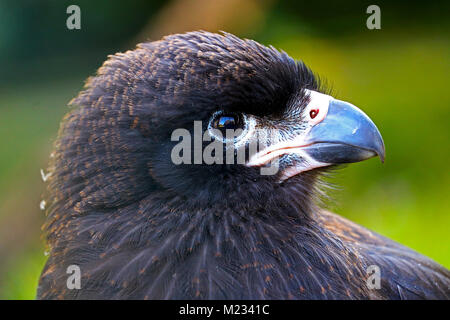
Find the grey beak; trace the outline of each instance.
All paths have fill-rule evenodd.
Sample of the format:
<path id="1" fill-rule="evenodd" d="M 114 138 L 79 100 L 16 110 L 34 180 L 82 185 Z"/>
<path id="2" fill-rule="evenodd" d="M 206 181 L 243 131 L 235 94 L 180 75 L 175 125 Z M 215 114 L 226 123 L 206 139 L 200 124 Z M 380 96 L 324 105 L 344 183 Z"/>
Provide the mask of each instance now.
<path id="1" fill-rule="evenodd" d="M 385 156 L 385 148 L 383 140 L 379 131 L 374 123 L 366 114 L 356 107 L 349 103 L 334 99 L 330 101 L 328 112 L 324 120 L 313 127 L 308 134 L 306 141 L 310 145 L 304 149 L 311 157 L 320 162 L 333 164 L 358 162 L 378 155 L 383 163 Z"/>

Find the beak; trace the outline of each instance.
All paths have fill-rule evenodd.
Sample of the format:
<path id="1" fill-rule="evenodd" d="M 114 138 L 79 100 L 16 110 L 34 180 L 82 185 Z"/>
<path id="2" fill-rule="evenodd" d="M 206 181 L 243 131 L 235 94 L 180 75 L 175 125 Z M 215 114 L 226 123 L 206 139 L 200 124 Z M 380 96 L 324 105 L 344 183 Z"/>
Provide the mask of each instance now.
<path id="1" fill-rule="evenodd" d="M 246 166 L 262 166 L 281 156 L 288 154 L 292 155 L 289 166 L 282 171 L 282 180 L 286 179 L 301 172 L 311 170 L 315 168 L 337 164 L 357 162 L 378 156 L 383 163 L 385 156 L 385 146 L 380 133 L 373 121 L 363 112 L 352 104 L 318 93 L 313 93 L 315 97 L 314 104 L 322 104 L 322 110 L 327 110 L 325 117 L 311 127 L 308 132 L 280 142 L 266 148 L 251 157 Z"/>
<path id="2" fill-rule="evenodd" d="M 371 158 L 378 155 L 383 163 L 385 156 L 385 148 L 383 140 L 379 131 L 374 123 L 366 114 L 356 107 L 349 103 L 340 100 L 332 99 L 329 104 L 328 112 L 325 118 L 311 129 L 305 138 L 305 144 L 304 151 L 315 160 L 322 163 L 335 164 L 357 162 Z"/>

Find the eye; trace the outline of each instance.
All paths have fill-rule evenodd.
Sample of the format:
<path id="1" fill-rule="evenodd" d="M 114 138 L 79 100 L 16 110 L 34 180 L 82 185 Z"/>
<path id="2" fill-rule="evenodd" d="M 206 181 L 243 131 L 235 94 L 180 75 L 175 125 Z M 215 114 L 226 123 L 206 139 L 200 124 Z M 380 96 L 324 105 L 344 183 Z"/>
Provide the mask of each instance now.
<path id="1" fill-rule="evenodd" d="M 236 129 L 236 128 L 238 121 L 237 117 L 233 115 L 227 115 L 218 117 L 215 123 L 215 127 L 218 129 Z"/>
<path id="2" fill-rule="evenodd" d="M 209 125 L 209 129 L 212 129 L 220 131 L 220 135 L 210 132 L 212 136 L 213 136 L 217 139 L 224 141 L 231 139 L 235 140 L 241 138 L 248 129 L 248 121 L 247 116 L 241 113 L 233 112 L 228 112 L 218 111 L 212 115 Z"/>
<path id="3" fill-rule="evenodd" d="M 318 115 L 319 111 L 319 109 L 311 109 L 309 115 L 310 113 L 310 118 L 313 119 Z"/>
<path id="4" fill-rule="evenodd" d="M 221 131 L 225 135 L 227 129 L 235 130 L 242 129 L 243 129 L 244 125 L 244 120 L 242 115 L 241 114 L 233 113 L 223 113 L 221 114 L 217 114 L 213 116 L 213 120 L 211 123 L 212 127 Z"/>

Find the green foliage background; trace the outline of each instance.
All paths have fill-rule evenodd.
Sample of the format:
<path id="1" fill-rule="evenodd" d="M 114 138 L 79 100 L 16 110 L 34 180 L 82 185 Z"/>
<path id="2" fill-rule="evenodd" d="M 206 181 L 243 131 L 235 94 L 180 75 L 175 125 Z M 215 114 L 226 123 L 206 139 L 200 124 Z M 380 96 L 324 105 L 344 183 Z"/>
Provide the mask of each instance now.
<path id="1" fill-rule="evenodd" d="M 330 181 L 339 188 L 331 194 L 334 200 L 329 203 L 330 209 L 354 221 L 410 247 L 434 259 L 448 268 L 450 264 L 450 172 L 447 166 L 450 159 L 449 139 L 450 95 L 448 84 L 450 50 L 447 2 L 401 1 L 395 4 L 382 1 L 378 3 L 382 11 L 382 30 L 369 31 L 365 25 L 367 3 L 355 1 L 337 5 L 330 1 L 311 3 L 307 1 L 273 1 L 265 10 L 263 19 L 253 28 L 232 31 L 284 50 L 292 56 L 303 60 L 317 73 L 327 79 L 336 97 L 349 101 L 363 109 L 374 120 L 384 137 L 387 155 L 385 165 L 375 159 L 351 165 L 337 172 Z M 67 110 L 66 104 L 81 88 L 85 78 L 94 73 L 108 54 L 133 48 L 138 34 L 167 4 L 162 1 L 124 1 L 74 1 L 82 8 L 82 31 L 70 31 L 65 28 L 65 8 L 73 2 L 62 1 L 18 2 L 8 1 L 0 2 L 0 195 L 0 299 L 34 299 L 39 273 L 45 261 L 43 241 L 40 232 L 44 212 L 39 210 L 39 202 L 44 189 L 39 170 L 45 167 L 60 120 Z"/>

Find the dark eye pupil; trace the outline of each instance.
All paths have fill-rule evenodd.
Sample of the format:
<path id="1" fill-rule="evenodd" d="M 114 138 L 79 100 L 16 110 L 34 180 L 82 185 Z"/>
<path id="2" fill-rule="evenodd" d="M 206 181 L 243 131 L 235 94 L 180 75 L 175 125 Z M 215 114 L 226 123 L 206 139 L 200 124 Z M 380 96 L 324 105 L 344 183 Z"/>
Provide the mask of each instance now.
<path id="1" fill-rule="evenodd" d="M 236 127 L 237 120 L 236 119 L 234 116 L 222 116 L 218 119 L 217 126 L 218 128 L 223 129 L 235 129 Z"/>

